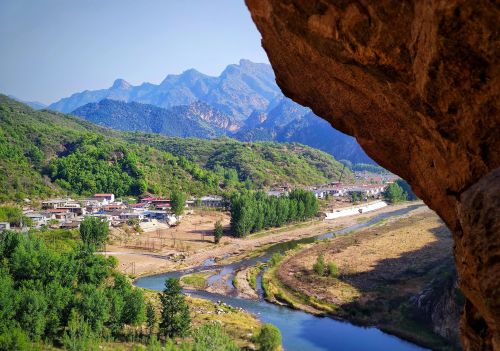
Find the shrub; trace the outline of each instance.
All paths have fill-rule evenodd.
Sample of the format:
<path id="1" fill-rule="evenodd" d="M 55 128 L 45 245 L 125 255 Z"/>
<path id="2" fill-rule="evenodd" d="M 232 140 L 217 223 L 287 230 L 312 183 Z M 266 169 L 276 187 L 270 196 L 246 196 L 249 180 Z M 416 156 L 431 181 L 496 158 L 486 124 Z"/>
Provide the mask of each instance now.
<path id="1" fill-rule="evenodd" d="M 269 259 L 269 264 L 268 262 L 269 267 L 273 267 L 275 266 L 282 260 L 283 256 L 279 253 L 274 253 L 270 260 Z"/>
<path id="2" fill-rule="evenodd" d="M 320 276 L 324 276 L 325 275 L 326 267 L 323 254 L 320 254 L 317 258 L 316 262 L 313 266 L 313 269 L 316 274 Z"/>
<path id="3" fill-rule="evenodd" d="M 235 344 L 233 340 L 227 335 L 220 325 L 213 323 L 208 323 L 210 324 L 205 324 L 194 331 L 193 335 L 194 343 L 193 347 L 193 351 L 217 350 L 218 351 L 238 351 L 239 349 Z"/>
<path id="4" fill-rule="evenodd" d="M 281 334 L 278 328 L 271 324 L 265 324 L 260 330 L 259 334 L 256 336 L 255 341 L 259 346 L 259 351 L 274 351 L 278 349 L 281 345 Z"/>
<path id="5" fill-rule="evenodd" d="M 337 278 L 339 274 L 339 270 L 337 266 L 334 262 L 330 262 L 328 265 L 328 269 L 329 275 L 333 278 Z"/>

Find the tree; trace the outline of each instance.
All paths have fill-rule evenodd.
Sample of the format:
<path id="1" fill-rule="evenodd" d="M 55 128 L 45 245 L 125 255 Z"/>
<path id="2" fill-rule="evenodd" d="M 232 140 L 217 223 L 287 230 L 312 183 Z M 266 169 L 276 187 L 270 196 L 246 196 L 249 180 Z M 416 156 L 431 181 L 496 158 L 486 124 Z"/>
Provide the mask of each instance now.
<path id="1" fill-rule="evenodd" d="M 183 214 L 185 206 L 186 200 L 186 196 L 183 192 L 174 191 L 171 195 L 171 204 L 172 212 L 177 216 L 179 216 Z"/>
<path id="2" fill-rule="evenodd" d="M 281 345 L 281 334 L 278 328 L 271 324 L 265 324 L 261 329 L 255 340 L 258 345 L 260 351 L 276 351 Z"/>
<path id="3" fill-rule="evenodd" d="M 165 287 L 162 293 L 160 293 L 161 313 L 159 329 L 161 334 L 169 338 L 186 336 L 190 328 L 191 320 L 189 312 L 189 308 L 185 300 L 185 297 L 182 293 L 182 291 L 179 278 L 168 278 L 165 282 Z"/>
<path id="4" fill-rule="evenodd" d="M 417 200 L 418 198 L 413 191 L 411 187 L 406 181 L 402 179 L 397 179 L 396 182 L 404 191 L 407 195 L 407 199 L 411 201 Z"/>
<path id="5" fill-rule="evenodd" d="M 227 335 L 219 324 L 209 323 L 210 324 L 205 324 L 194 331 L 193 337 L 194 341 L 193 350 L 196 351 L 216 350 L 219 351 L 239 351 L 239 348 L 235 344 L 233 340 Z"/>
<path id="6" fill-rule="evenodd" d="M 326 266 L 323 254 L 320 254 L 317 258 L 316 262 L 313 266 L 313 268 L 314 272 L 320 276 L 325 276 Z"/>
<path id="7" fill-rule="evenodd" d="M 219 242 L 223 235 L 223 228 L 222 224 L 220 220 L 217 220 L 214 227 L 214 241 L 217 245 Z"/>
<path id="8" fill-rule="evenodd" d="M 0 335 L 0 350 L 9 351 L 25 350 L 29 350 L 31 345 L 28 337 L 24 331 L 20 328 L 16 327 L 6 331 Z"/>
<path id="9" fill-rule="evenodd" d="M 122 322 L 126 324 L 133 325 L 139 325 L 144 322 L 145 318 L 145 305 L 143 292 L 139 288 L 134 288 L 127 293 L 124 297 L 124 303 L 125 301 L 122 317 Z"/>
<path id="10" fill-rule="evenodd" d="M 395 203 L 407 200 L 407 195 L 403 189 L 404 188 L 400 187 L 397 183 L 390 183 L 384 193 L 384 197 L 387 201 L 391 203 Z"/>
<path id="11" fill-rule="evenodd" d="M 149 335 L 152 335 L 153 332 L 156 327 L 157 321 L 156 311 L 154 306 L 152 303 L 148 302 L 146 306 L 146 323 L 148 330 Z"/>
<path id="12" fill-rule="evenodd" d="M 74 351 L 97 350 L 98 346 L 97 340 L 90 327 L 82 317 L 80 317 L 76 311 L 72 309 L 70 316 L 67 330 L 63 336 L 63 344 L 66 350 Z"/>
<path id="13" fill-rule="evenodd" d="M 99 218 L 87 216 L 80 224 L 80 236 L 85 245 L 97 248 L 101 247 L 107 239 L 109 232 L 109 227 L 108 222 Z"/>

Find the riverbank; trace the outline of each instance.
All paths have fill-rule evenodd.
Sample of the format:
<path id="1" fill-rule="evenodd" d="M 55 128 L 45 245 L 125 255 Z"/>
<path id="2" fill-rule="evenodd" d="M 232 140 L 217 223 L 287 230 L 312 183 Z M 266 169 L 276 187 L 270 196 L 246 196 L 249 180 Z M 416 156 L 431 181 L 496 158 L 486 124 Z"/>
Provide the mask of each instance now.
<path id="1" fill-rule="evenodd" d="M 304 238 L 311 237 L 343 228 L 358 223 L 358 215 L 326 221 L 316 220 L 263 231 L 244 238 L 235 238 L 225 235 L 219 244 L 213 244 L 212 230 L 215 222 L 221 218 L 227 233 L 229 226 L 229 216 L 222 212 L 200 212 L 190 215 L 186 215 L 177 227 L 140 234 L 133 238 L 121 241 L 117 240 L 107 248 L 107 254 L 115 256 L 119 260 L 118 270 L 133 277 L 137 277 L 165 272 L 202 265 L 207 260 L 221 261 L 229 258 L 234 261 L 255 253 L 268 245 Z M 389 206 L 361 215 L 365 220 L 380 214 L 415 205 L 415 203 L 406 203 L 393 206 Z"/>
<path id="2" fill-rule="evenodd" d="M 440 350 L 453 350 L 451 344 L 435 334 L 427 321 L 415 315 L 409 300 L 411 296 L 417 295 L 434 279 L 453 270 L 452 249 L 452 240 L 449 231 L 433 212 L 424 207 L 413 211 L 404 216 L 388 219 L 368 228 L 324 242 L 305 245 L 287 254 L 278 265 L 269 269 L 264 275 L 263 282 L 267 299 L 276 303 L 282 304 L 314 314 L 325 314 L 363 325 L 374 325 L 381 329 L 418 344 Z M 326 263 L 334 263 L 338 274 L 320 276 L 314 272 L 313 265 L 321 254 Z"/>

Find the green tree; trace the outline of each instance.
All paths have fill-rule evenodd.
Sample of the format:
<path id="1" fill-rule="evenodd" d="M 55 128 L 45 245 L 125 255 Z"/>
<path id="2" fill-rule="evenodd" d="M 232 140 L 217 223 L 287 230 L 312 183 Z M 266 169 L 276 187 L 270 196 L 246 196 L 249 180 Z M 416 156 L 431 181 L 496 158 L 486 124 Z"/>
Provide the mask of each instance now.
<path id="1" fill-rule="evenodd" d="M 185 300 L 185 297 L 182 293 L 180 282 L 178 278 L 168 278 L 165 282 L 165 287 L 162 293 L 160 293 L 161 313 L 159 329 L 161 334 L 169 338 L 186 336 L 191 326 L 191 320 L 189 312 L 189 308 Z"/>
<path id="2" fill-rule="evenodd" d="M 324 276 L 326 271 L 326 266 L 323 254 L 320 254 L 317 258 L 317 259 L 314 265 L 313 264 L 313 269 L 316 274 L 320 276 Z"/>
<path id="3" fill-rule="evenodd" d="M 278 328 L 271 324 L 265 324 L 260 330 L 259 334 L 256 336 L 255 341 L 259 346 L 259 351 L 276 351 L 281 345 L 281 334 Z"/>
<path id="4" fill-rule="evenodd" d="M 407 200 L 407 195 L 401 186 L 400 186 L 396 183 L 393 183 L 389 184 L 384 193 L 384 197 L 387 201 L 391 203 L 395 203 Z"/>
<path id="5" fill-rule="evenodd" d="M 0 206 L 0 222 L 9 222 L 11 225 L 16 226 L 20 226 L 21 223 L 23 219 L 23 216 L 22 209 L 17 207 L 9 206 Z"/>
<path id="6" fill-rule="evenodd" d="M 204 351 L 208 350 L 219 351 L 238 351 L 239 349 L 231 338 L 227 335 L 219 324 L 212 323 L 208 323 L 203 325 L 195 330 L 193 334 L 194 345 L 193 346 L 193 351 Z"/>
<path id="7" fill-rule="evenodd" d="M 153 304 L 149 302 L 148 302 L 146 306 L 146 323 L 148 330 L 150 337 L 153 333 L 153 332 L 156 327 L 158 321 L 157 320 L 156 310 Z"/>
<path id="8" fill-rule="evenodd" d="M 171 208 L 173 213 L 177 216 L 179 216 L 183 214 L 185 208 L 186 200 L 186 195 L 183 193 L 178 191 L 174 191 L 171 195 Z"/>
<path id="9" fill-rule="evenodd" d="M 219 243 L 223 235 L 223 228 L 222 223 L 219 219 L 215 224 L 214 227 L 214 241 L 217 245 Z"/>
<path id="10" fill-rule="evenodd" d="M 10 351 L 29 350 L 31 345 L 30 344 L 29 339 L 25 332 L 21 328 L 15 327 L 0 334 L 0 350 L 6 351 Z"/>
<path id="11" fill-rule="evenodd" d="M 66 350 L 75 351 L 98 350 L 98 341 L 91 329 L 89 325 L 75 310 L 72 310 L 70 316 L 67 329 L 63 336 L 63 344 Z"/>
<path id="12" fill-rule="evenodd" d="M 418 198 L 413 191 L 411 187 L 406 181 L 402 179 L 399 179 L 395 181 L 403 190 L 407 195 L 407 199 L 411 201 L 417 200 Z"/>
<path id="13" fill-rule="evenodd" d="M 82 240 L 86 245 L 90 247 L 99 248 L 106 242 L 109 232 L 109 227 L 108 222 L 96 217 L 86 216 L 80 225 L 80 236 Z"/>
<path id="14" fill-rule="evenodd" d="M 134 288 L 124 295 L 124 303 L 125 301 L 122 317 L 122 322 L 126 324 L 133 325 L 139 325 L 144 322 L 145 318 L 145 311 L 146 305 L 145 305 L 143 292 L 139 288 Z"/>

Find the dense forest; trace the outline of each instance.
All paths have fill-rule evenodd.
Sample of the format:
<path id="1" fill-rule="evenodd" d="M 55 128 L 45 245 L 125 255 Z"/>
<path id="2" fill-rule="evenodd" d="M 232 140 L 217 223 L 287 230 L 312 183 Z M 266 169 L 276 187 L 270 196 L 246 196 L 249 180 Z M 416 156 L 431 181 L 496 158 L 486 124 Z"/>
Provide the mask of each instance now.
<path id="1" fill-rule="evenodd" d="M 0 201 L 21 200 L 25 198 L 43 198 L 59 195 L 89 195 L 95 192 L 111 192 L 119 195 L 139 195 L 147 192 L 160 195 L 168 195 L 174 190 L 179 190 L 191 195 L 218 194 L 233 190 L 279 184 L 310 185 L 335 180 L 343 166 L 325 153 L 297 144 L 255 143 L 242 143 L 229 139 L 207 140 L 170 138 L 154 135 L 113 131 L 73 117 L 49 111 L 37 111 L 0 94 Z"/>
<path id="2" fill-rule="evenodd" d="M 125 325 L 141 325 L 145 319 L 145 303 L 142 291 L 133 287 L 124 276 L 114 270 L 117 263 L 116 259 L 95 254 L 93 246 L 81 244 L 75 248 L 65 251 L 51 249 L 34 233 L 27 234 L 5 231 L 0 234 L 0 349 L 29 349 L 28 344 L 32 341 L 37 342 L 43 340 L 69 348 L 69 344 L 75 341 L 75 333 L 83 333 L 90 338 L 91 336 L 112 338 L 120 336 Z"/>
<path id="3" fill-rule="evenodd" d="M 284 226 L 284 224 L 297 221 L 302 221 L 314 217 L 318 211 L 318 201 L 312 193 L 301 189 L 295 189 L 287 195 L 279 197 L 269 196 L 262 192 L 247 192 L 234 194 L 231 199 L 231 231 L 234 236 L 239 237 L 267 228 Z"/>

